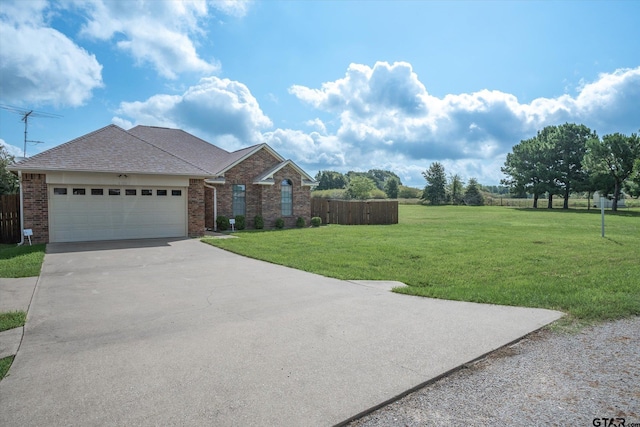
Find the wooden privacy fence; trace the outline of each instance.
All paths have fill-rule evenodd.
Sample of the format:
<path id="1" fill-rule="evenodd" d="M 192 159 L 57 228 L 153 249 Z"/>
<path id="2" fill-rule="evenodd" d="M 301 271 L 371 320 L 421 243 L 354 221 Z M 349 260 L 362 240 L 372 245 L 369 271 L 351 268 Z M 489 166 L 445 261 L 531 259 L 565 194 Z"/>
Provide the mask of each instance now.
<path id="1" fill-rule="evenodd" d="M 12 194 L 8 195 L 0 195 L 0 243 L 15 243 L 19 242 L 21 238 L 20 221 L 19 194 Z"/>
<path id="2" fill-rule="evenodd" d="M 374 200 L 364 201 L 342 200 L 336 200 L 317 198 L 312 198 L 311 203 L 312 217 L 321 217 L 323 224 L 360 225 L 371 225 L 394 224 L 398 223 L 398 200 Z"/>

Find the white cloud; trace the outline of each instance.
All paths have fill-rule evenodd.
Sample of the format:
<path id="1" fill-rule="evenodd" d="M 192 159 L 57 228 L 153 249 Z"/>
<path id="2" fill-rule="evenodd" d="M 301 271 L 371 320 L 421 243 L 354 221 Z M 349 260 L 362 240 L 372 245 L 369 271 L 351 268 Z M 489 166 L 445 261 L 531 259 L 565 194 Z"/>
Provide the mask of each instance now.
<path id="1" fill-rule="evenodd" d="M 15 157 L 22 157 L 23 153 L 23 149 L 20 148 L 10 144 L 6 142 L 1 138 L 0 139 L 0 146 L 5 148 L 4 149 L 8 152 L 7 153 Z"/>
<path id="2" fill-rule="evenodd" d="M 47 6 L 46 2 L 23 2 L 3 2 L 3 8 L 0 17 L 0 40 L 3 40 L 0 52 L 0 96 L 4 102 L 21 105 L 28 103 L 37 105 L 48 104 L 59 106 L 80 106 L 91 98 L 93 90 L 102 86 L 101 66 L 94 56 L 77 45 L 63 34 L 45 25 L 43 17 Z"/>
<path id="3" fill-rule="evenodd" d="M 442 161 L 448 173 L 457 173 L 466 181 L 473 176 L 486 184 L 497 184 L 502 177 L 500 168 L 512 146 L 545 126 L 570 122 L 583 123 L 601 133 L 637 131 L 640 126 L 637 113 L 640 109 L 640 67 L 601 75 L 595 82 L 585 83 L 576 96 L 566 95 L 555 98 L 538 98 L 527 104 L 520 103 L 514 95 L 494 90 L 484 90 L 472 93 L 452 94 L 440 98 L 431 96 L 407 63 L 377 63 L 373 68 L 362 65 L 351 65 L 345 78 L 323 84 L 320 89 L 293 86 L 289 91 L 298 98 L 335 117 L 326 122 L 318 118 L 304 121 L 304 129 L 273 129 L 273 125 L 247 87 L 240 82 L 208 76 L 179 95 L 158 94 L 143 101 L 122 103 L 114 122 L 126 128 L 139 124 L 179 127 L 199 135 L 226 149 L 234 149 L 265 141 L 287 158 L 291 158 L 312 174 L 319 170 L 328 169 L 344 172 L 351 170 L 386 169 L 396 172 L 406 185 L 423 186 L 424 180 L 421 174 L 433 161 Z M 338 124 L 335 130 L 328 129 L 327 122 Z"/>
<path id="4" fill-rule="evenodd" d="M 483 182 L 497 183 L 501 177 L 499 169 L 511 147 L 546 126 L 570 122 L 583 123 L 601 134 L 615 132 L 631 133 L 640 128 L 640 68 L 616 70 L 612 73 L 603 74 L 594 82 L 582 84 L 576 97 L 566 94 L 556 98 L 539 98 L 522 105 L 514 95 L 494 90 L 482 90 L 474 93 L 452 94 L 439 98 L 430 95 L 408 62 L 393 63 L 379 62 L 372 67 L 351 63 L 344 78 L 322 84 L 320 88 L 310 88 L 294 84 L 288 91 L 302 101 L 318 109 L 335 115 L 340 124 L 335 136 L 347 165 L 359 165 L 361 169 L 387 167 L 399 171 L 405 170 L 419 183 L 423 183 L 416 169 L 424 170 L 431 161 L 442 161 L 450 173 L 458 173 L 466 179 L 475 175 Z M 302 155 L 307 156 L 316 150 L 315 145 L 309 144 L 310 149 L 301 144 Z"/>
<path id="5" fill-rule="evenodd" d="M 200 22 L 208 16 L 208 5 L 206 1 L 171 1 L 163 0 L 145 1 L 93 0 L 89 2 L 77 0 L 72 3 L 88 15 L 87 20 L 81 31 L 82 35 L 101 40 L 116 40 L 116 46 L 130 54 L 138 65 L 150 64 L 163 76 L 170 79 L 176 79 L 179 73 L 190 72 L 209 74 L 218 70 L 221 66 L 213 59 L 203 59 L 198 55 L 196 47 L 198 39 L 205 34 Z M 243 10 L 243 6 L 233 6 L 213 2 L 213 6 L 227 13 L 236 14 Z"/>
<path id="6" fill-rule="evenodd" d="M 340 169 L 346 167 L 345 153 L 349 152 L 349 147 L 342 144 L 336 136 L 330 136 L 322 135 L 316 132 L 306 133 L 298 130 L 286 129 L 276 129 L 278 130 L 264 133 L 264 141 L 275 149 L 284 156 L 311 167 L 328 167 Z"/>
<path id="7" fill-rule="evenodd" d="M 322 134 L 327 134 L 327 129 L 325 125 L 321 119 L 317 118 L 314 118 L 316 119 L 306 121 L 305 124 L 310 127 L 314 128 L 320 132 Z"/>
<path id="8" fill-rule="evenodd" d="M 261 130 L 271 128 L 272 121 L 263 113 L 257 101 L 246 86 L 238 82 L 213 76 L 201 79 L 199 83 L 189 88 L 181 95 L 157 94 L 144 101 L 122 102 L 117 113 L 125 117 L 114 117 L 113 122 L 117 124 L 140 124 L 182 128 L 193 131 L 198 134 L 206 134 L 213 142 L 230 149 L 262 142 Z"/>
<path id="9" fill-rule="evenodd" d="M 245 16 L 248 11 L 251 2 L 248 0 L 213 0 L 208 3 L 218 10 L 228 15 L 237 17 L 241 17 Z"/>

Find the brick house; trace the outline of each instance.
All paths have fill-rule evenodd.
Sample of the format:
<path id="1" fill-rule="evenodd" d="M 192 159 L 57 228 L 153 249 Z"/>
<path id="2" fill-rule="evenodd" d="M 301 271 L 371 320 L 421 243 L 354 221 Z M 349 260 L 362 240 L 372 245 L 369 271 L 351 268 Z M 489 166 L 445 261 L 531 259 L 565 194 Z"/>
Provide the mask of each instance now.
<path id="1" fill-rule="evenodd" d="M 230 218 L 244 214 L 248 228 L 254 227 L 254 216 L 262 215 L 266 227 L 272 227 L 278 218 L 283 218 L 287 227 L 293 227 L 298 217 L 310 220 L 310 194 L 315 181 L 291 160 L 286 160 L 265 143 L 232 152 L 228 152 L 182 130 L 145 126 L 137 126 L 127 131 L 115 125 L 110 125 L 12 165 L 8 168 L 18 174 L 21 186 L 23 229 L 33 229 L 32 241 L 36 243 L 167 237 L 196 237 L 204 235 L 205 229 L 215 229 L 215 217 L 222 215 Z"/>

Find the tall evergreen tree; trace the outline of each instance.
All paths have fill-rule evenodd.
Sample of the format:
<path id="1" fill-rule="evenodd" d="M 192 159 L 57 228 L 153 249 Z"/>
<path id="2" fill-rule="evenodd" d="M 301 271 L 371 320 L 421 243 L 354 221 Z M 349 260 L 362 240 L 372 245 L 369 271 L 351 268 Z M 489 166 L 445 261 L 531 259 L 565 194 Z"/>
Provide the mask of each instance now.
<path id="1" fill-rule="evenodd" d="M 484 205 L 484 199 L 480 191 L 478 181 L 474 178 L 470 178 L 470 179 L 464 194 L 464 201 L 466 205 L 475 206 L 480 206 Z"/>
<path id="2" fill-rule="evenodd" d="M 390 178 L 385 182 L 384 189 L 384 190 L 388 198 L 392 199 L 396 199 L 398 196 L 399 189 L 399 185 L 398 181 L 394 178 Z"/>
<path id="3" fill-rule="evenodd" d="M 446 178 L 444 166 L 440 162 L 435 162 L 430 165 L 429 169 L 422 173 L 427 183 L 424 189 L 422 197 L 423 200 L 428 200 L 433 205 L 438 205 L 446 202 Z"/>

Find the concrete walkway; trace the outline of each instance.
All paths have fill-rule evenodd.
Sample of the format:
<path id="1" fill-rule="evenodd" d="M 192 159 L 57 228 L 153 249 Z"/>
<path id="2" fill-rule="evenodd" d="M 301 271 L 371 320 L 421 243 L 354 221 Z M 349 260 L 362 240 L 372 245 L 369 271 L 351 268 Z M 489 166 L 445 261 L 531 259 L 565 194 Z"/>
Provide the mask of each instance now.
<path id="1" fill-rule="evenodd" d="M 446 301 L 394 294 L 378 283 L 340 281 L 238 256 L 193 240 L 164 240 L 49 245 L 41 275 L 29 313 L 25 335 L 9 375 L 0 384 L 0 425 L 59 426 L 65 425 L 262 426 L 328 426 L 338 424 L 508 343 L 561 317 L 561 312 Z"/>
<path id="2" fill-rule="evenodd" d="M 0 312 L 21 311 L 27 312 L 38 278 L 39 277 L 27 277 L 14 279 L 0 278 Z M 23 335 L 23 326 L 6 331 L 0 332 L 0 359 L 17 354 Z"/>

